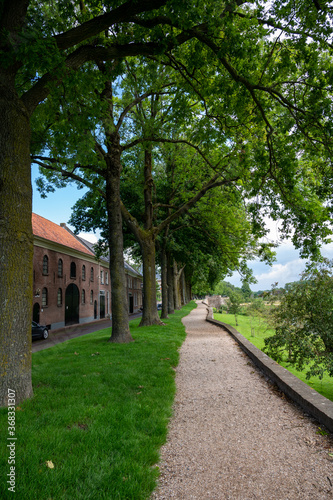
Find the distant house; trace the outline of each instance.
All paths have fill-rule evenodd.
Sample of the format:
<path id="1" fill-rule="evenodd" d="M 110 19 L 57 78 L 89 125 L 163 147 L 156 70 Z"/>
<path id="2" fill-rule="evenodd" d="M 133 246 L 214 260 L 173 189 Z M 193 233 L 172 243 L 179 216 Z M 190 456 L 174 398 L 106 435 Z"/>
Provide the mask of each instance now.
<path id="1" fill-rule="evenodd" d="M 89 322 L 111 316 L 111 284 L 108 260 L 102 257 L 97 261 L 93 246 L 91 243 L 77 236 L 64 224 L 58 225 L 36 214 L 32 214 L 32 221 L 34 240 L 33 278 L 33 320 L 39 323 L 47 325 L 52 329 L 61 328 L 68 325 Z M 125 271 L 127 283 L 129 313 L 138 312 L 142 306 L 142 276 L 129 265 L 125 263 Z"/>

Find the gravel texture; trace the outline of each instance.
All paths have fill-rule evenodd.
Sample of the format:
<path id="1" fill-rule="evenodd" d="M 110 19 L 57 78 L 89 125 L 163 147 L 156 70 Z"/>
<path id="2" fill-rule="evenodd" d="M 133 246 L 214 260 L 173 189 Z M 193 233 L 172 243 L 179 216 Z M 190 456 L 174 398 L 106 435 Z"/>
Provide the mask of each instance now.
<path id="1" fill-rule="evenodd" d="M 180 351 L 180 360 L 176 375 L 177 393 L 174 406 L 174 416 L 170 423 L 167 443 L 161 448 L 160 475 L 159 485 L 150 500 L 189 499 L 265 499 L 280 500 L 333 498 L 333 435 L 322 435 L 319 424 L 305 414 L 271 385 L 257 369 L 229 335 L 220 328 L 205 321 L 206 307 L 198 302 L 198 307 L 183 320 L 188 335 Z"/>

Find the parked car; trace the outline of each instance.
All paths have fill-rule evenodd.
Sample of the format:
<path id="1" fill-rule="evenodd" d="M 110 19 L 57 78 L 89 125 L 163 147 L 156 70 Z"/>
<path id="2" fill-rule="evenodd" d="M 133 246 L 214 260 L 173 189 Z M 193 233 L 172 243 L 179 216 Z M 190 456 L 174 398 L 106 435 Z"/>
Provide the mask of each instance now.
<path id="1" fill-rule="evenodd" d="M 49 338 L 48 337 L 48 330 L 46 326 L 40 325 L 37 323 L 33 321 L 32 324 L 32 339 L 40 338 L 45 339 Z"/>

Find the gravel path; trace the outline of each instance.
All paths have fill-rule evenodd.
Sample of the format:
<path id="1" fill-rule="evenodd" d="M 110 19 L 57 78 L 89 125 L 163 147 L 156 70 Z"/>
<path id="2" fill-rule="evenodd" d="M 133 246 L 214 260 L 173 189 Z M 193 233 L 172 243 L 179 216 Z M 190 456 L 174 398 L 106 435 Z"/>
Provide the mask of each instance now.
<path id="1" fill-rule="evenodd" d="M 159 486 L 150 500 L 189 499 L 259 499 L 268 500 L 320 499 L 333 498 L 333 445 L 332 436 L 318 434 L 319 424 L 307 416 L 266 381 L 230 336 L 220 328 L 206 322 L 206 307 L 201 303 L 183 321 L 188 335 L 181 349 L 180 361 L 176 376 L 177 392 L 174 408 L 174 416 L 170 424 L 168 439 L 161 451 L 160 474 Z"/>

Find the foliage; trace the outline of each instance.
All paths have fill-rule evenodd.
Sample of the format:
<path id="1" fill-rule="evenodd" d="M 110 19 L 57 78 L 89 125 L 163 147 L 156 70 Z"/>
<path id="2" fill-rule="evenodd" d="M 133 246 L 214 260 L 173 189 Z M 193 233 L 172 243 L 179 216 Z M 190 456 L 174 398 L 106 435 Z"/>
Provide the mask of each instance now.
<path id="1" fill-rule="evenodd" d="M 253 316 L 260 317 L 263 313 L 265 309 L 265 304 L 263 300 L 261 299 L 254 299 L 248 304 L 247 309 L 248 315 Z"/>
<path id="2" fill-rule="evenodd" d="M 212 293 L 226 297 L 231 293 L 236 290 L 237 290 L 238 293 L 241 293 L 241 289 L 230 283 L 226 281 L 220 281 L 215 287 Z"/>
<path id="3" fill-rule="evenodd" d="M 238 287 L 226 281 L 219 281 L 213 289 L 209 291 L 209 294 L 214 295 L 220 295 L 223 297 L 229 297 L 231 294 L 236 293 L 242 297 L 242 302 L 248 302 L 253 293 L 251 290 L 250 285 L 246 282 L 242 283 L 242 287 Z"/>
<path id="4" fill-rule="evenodd" d="M 236 292 L 234 292 L 229 295 L 228 303 L 227 301 L 228 309 L 229 313 L 234 315 L 236 323 L 236 327 L 238 324 L 238 314 L 240 314 L 241 308 L 242 296 Z"/>
<path id="5" fill-rule="evenodd" d="M 251 296 L 252 293 L 249 284 L 246 282 L 245 281 L 242 285 L 241 289 L 245 300 L 249 300 Z"/>
<path id="6" fill-rule="evenodd" d="M 33 500 L 37 498 L 114 499 L 134 498 L 139 500 L 148 498 L 156 484 L 158 472 L 159 449 L 166 439 L 167 425 L 172 413 L 172 407 L 175 391 L 175 376 L 174 367 L 178 364 L 179 354 L 178 350 L 185 338 L 185 331 L 181 319 L 196 306 L 193 302 L 165 321 L 163 336 L 157 327 L 139 328 L 137 319 L 130 322 L 131 330 L 135 342 L 119 345 L 108 343 L 110 331 L 104 330 L 83 336 L 33 354 L 32 376 L 35 398 L 20 404 L 16 411 L 17 435 L 19 446 L 15 464 L 19 479 L 16 486 L 16 494 L 19 499 Z M 0 462 L 4 476 L 9 469 L 7 448 L 1 447 Z M 0 481 L 0 498 L 9 498 L 6 481 Z M 7 428 L 8 412 L 4 408 L 0 413 L 1 428 Z M 52 461 L 54 468 L 49 470 L 46 461 Z M 30 473 L 23 474 L 24 469 Z"/>
<path id="7" fill-rule="evenodd" d="M 288 361 L 294 365 L 299 370 L 307 369 L 307 376 L 317 375 L 321 378 L 325 371 L 333 377 L 333 323 L 332 319 L 333 307 L 333 262 L 325 260 L 317 265 L 308 265 L 302 276 L 300 281 L 289 285 L 288 289 L 280 299 L 280 304 L 273 313 L 273 320 L 275 324 L 275 335 L 265 341 L 266 345 L 265 350 L 270 356 L 277 360 L 281 359 L 286 349 L 288 353 Z"/>

